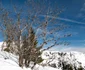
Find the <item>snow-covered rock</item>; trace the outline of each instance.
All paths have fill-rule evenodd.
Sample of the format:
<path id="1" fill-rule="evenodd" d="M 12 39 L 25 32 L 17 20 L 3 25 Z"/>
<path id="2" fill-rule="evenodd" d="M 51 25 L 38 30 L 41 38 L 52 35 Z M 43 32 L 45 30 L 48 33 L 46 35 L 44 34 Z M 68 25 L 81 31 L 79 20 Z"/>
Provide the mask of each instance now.
<path id="1" fill-rule="evenodd" d="M 59 68 L 63 68 L 64 66 L 68 66 L 69 65 L 75 70 L 74 68 L 76 67 L 78 69 L 80 67 L 84 68 L 85 70 L 85 54 L 84 53 L 72 51 L 73 52 L 65 52 L 51 51 L 45 51 L 44 53 L 43 51 L 42 57 L 44 60 L 42 63 L 42 65 L 49 66 L 59 69 Z"/>

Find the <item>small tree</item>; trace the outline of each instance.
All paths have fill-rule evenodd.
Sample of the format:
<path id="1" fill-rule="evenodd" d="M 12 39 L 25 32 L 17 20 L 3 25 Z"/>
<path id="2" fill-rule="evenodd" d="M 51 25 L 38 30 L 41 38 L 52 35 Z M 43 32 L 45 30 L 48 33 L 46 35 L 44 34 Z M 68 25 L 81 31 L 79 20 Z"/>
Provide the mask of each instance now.
<path id="1" fill-rule="evenodd" d="M 8 50 L 10 52 L 19 56 L 19 66 L 23 67 L 25 65 L 27 67 L 28 67 L 31 60 L 32 62 L 33 60 L 34 64 L 41 62 L 42 60 L 40 56 L 43 51 L 48 50 L 53 47 L 63 43 L 63 42 L 58 41 L 61 39 L 61 38 L 71 36 L 71 34 L 67 34 L 60 37 L 55 36 L 58 34 L 55 34 L 63 30 L 67 27 L 66 25 L 56 24 L 57 22 L 58 21 L 54 18 L 58 18 L 56 17 L 62 12 L 60 11 L 59 11 L 56 5 L 56 4 L 52 6 L 49 1 L 42 0 L 42 4 L 40 1 L 41 0 L 27 0 L 26 4 L 25 15 L 28 15 L 25 17 L 21 17 L 25 14 L 22 15 L 22 9 L 18 9 L 20 10 L 18 12 L 16 6 L 13 7 L 15 11 L 13 14 L 13 10 L 12 13 L 13 15 L 8 11 L 10 10 L 7 10 L 2 7 L 0 9 L 0 14 L 1 26 L 0 24 L 2 32 L 5 36 L 5 41 L 7 44 L 7 48 L 4 50 Z M 45 48 L 44 47 L 50 43 L 53 43 Z M 12 16 L 15 15 L 16 15 L 16 18 L 12 17 L 10 16 Z M 68 43 L 64 42 L 65 45 L 68 45 Z M 25 59 L 25 63 L 24 61 Z"/>
<path id="2" fill-rule="evenodd" d="M 41 54 L 40 49 L 42 48 L 38 47 L 37 48 L 37 43 L 38 43 L 36 39 L 35 38 L 35 34 L 31 26 L 29 33 L 30 33 L 28 40 L 25 35 L 25 39 L 24 37 L 25 40 L 23 42 L 23 47 L 21 48 L 25 50 L 23 50 L 24 54 L 23 52 L 23 57 L 25 60 L 25 66 L 28 67 L 31 60 L 32 61 L 33 61 L 35 66 L 36 63 L 38 63 L 42 62 L 42 58 L 40 56 Z M 32 47 L 29 47 L 30 46 Z M 28 48 L 27 49 L 27 47 L 28 47 Z"/>

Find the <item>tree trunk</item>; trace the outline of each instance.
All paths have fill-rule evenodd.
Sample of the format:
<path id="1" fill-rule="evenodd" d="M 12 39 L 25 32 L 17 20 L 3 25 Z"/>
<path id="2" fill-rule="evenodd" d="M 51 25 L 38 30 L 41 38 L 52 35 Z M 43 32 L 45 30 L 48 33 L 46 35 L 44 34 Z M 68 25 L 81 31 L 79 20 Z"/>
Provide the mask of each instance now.
<path id="1" fill-rule="evenodd" d="M 19 43 L 20 41 L 19 46 L 19 66 L 22 67 L 23 67 L 23 56 L 22 45 L 22 40 L 21 35 L 20 33 L 20 38 L 18 39 L 20 39 Z"/>
<path id="2" fill-rule="evenodd" d="M 23 67 L 23 58 L 22 54 L 19 54 L 19 66 L 22 67 Z"/>

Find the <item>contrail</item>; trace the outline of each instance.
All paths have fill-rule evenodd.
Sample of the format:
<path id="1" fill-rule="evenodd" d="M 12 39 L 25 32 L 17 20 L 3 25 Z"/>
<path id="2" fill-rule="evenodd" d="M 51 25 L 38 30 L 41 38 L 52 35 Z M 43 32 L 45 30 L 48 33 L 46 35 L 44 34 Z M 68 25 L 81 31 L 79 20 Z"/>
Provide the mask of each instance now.
<path id="1" fill-rule="evenodd" d="M 49 16 L 47 17 L 52 18 L 64 21 L 69 22 L 80 24 L 84 24 L 85 26 L 85 23 L 83 22 L 81 22 L 69 19 L 65 18 L 57 17 Z M 46 17 L 46 15 L 41 15 L 42 17 Z"/>

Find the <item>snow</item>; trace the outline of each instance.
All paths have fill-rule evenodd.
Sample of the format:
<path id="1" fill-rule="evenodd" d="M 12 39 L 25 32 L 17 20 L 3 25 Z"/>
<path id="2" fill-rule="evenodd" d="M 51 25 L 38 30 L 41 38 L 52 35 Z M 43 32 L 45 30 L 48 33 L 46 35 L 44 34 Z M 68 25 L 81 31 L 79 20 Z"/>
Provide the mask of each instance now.
<path id="1" fill-rule="evenodd" d="M 84 53 L 74 51 L 70 52 L 65 52 L 51 51 L 46 51 L 42 54 L 42 58 L 45 60 L 42 62 L 42 64 L 49 65 L 55 64 L 56 66 L 56 68 L 61 68 L 57 65 L 59 65 L 59 63 L 64 62 L 66 62 L 66 64 L 70 64 L 77 67 L 77 68 L 81 66 L 84 68 L 85 68 L 85 54 L 82 54 Z M 61 56 L 61 54 L 62 54 L 62 55 Z M 61 65 L 61 67 L 62 67 L 62 66 Z"/>
<path id="2" fill-rule="evenodd" d="M 18 62 L 18 57 L 10 53 L 4 52 L 6 51 L 1 51 L 1 47 L 3 43 L 4 42 L 0 42 L 0 70 L 31 70 L 31 68 L 27 68 L 23 67 L 24 68 L 19 67 Z M 35 70 L 57 70 L 55 68 L 49 67 L 45 66 L 47 67 L 43 67 L 39 65 L 36 65 L 34 69 Z M 60 70 L 59 68 L 58 70 Z"/>
<path id="3" fill-rule="evenodd" d="M 59 64 L 60 60 L 63 61 L 65 61 L 69 64 L 76 65 L 78 68 L 81 63 L 81 65 L 84 69 L 85 65 L 85 54 L 84 53 L 72 51 L 73 52 L 66 52 L 52 51 L 45 51 L 44 53 L 43 51 L 42 58 L 45 60 L 39 65 L 37 64 L 34 68 L 34 70 L 62 70 L 62 68 L 58 66 L 58 62 Z M 31 68 L 27 68 L 23 67 L 24 68 L 19 67 L 18 62 L 18 56 L 13 55 L 13 54 L 5 52 L 6 51 L 1 51 L 1 48 L 0 49 L 0 70 L 31 70 Z M 51 64 L 49 65 L 54 64 L 56 64 L 56 68 L 55 68 L 51 66 L 48 65 Z M 2 45 L 2 41 L 0 44 L 0 47 Z M 60 54 L 63 53 L 63 55 Z"/>
<path id="4" fill-rule="evenodd" d="M 43 67 L 42 66 L 38 69 L 41 70 L 60 70 L 62 69 L 58 69 L 51 67 L 47 66 Z"/>
<path id="5" fill-rule="evenodd" d="M 10 58 L 8 58 L 7 54 L 5 58 L 4 53 L 5 52 L 1 53 L 0 54 L 0 70 L 21 70 L 23 69 L 19 67 L 17 63 Z"/>

